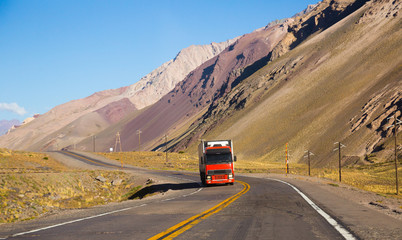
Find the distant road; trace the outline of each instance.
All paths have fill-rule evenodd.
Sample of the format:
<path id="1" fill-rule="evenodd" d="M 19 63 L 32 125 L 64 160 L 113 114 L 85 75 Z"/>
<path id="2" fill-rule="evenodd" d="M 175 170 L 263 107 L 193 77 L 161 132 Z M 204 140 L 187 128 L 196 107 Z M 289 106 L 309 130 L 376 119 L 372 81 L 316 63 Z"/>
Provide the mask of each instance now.
<path id="1" fill-rule="evenodd" d="M 198 174 L 163 171 L 149 171 L 150 174 L 159 174 L 172 180 L 172 184 L 160 184 L 171 189 L 166 196 L 153 197 L 83 210 L 77 210 L 75 214 L 56 217 L 43 218 L 38 221 L 33 221 L 19 224 L 10 232 L 0 235 L 0 239 L 8 236 L 12 239 L 109 239 L 170 239 L 174 237 L 178 239 L 307 239 L 344 239 L 338 231 L 303 199 L 291 186 L 277 181 L 264 179 L 244 177 L 237 177 L 238 182 L 231 186 L 215 186 L 201 188 Z M 107 168 L 117 166 L 107 162 L 103 162 L 98 159 L 74 153 L 63 153 L 77 160 Z"/>

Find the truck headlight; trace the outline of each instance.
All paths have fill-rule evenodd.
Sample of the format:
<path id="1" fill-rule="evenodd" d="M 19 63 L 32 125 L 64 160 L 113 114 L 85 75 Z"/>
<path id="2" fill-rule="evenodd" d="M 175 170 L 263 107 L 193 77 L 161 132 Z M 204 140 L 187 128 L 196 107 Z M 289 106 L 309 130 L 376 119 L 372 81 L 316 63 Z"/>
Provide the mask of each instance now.
<path id="1" fill-rule="evenodd" d="M 210 175 L 207 175 L 206 178 L 207 180 L 211 180 L 212 179 Z"/>
<path id="2" fill-rule="evenodd" d="M 231 175 L 230 173 L 228 176 L 229 179 L 232 179 L 233 177 L 232 173 Z"/>

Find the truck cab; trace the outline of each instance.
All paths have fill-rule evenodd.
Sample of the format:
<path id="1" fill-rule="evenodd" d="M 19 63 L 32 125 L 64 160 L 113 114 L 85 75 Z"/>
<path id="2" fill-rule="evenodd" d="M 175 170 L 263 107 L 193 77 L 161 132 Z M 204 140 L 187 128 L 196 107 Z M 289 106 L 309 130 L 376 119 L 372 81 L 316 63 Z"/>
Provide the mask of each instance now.
<path id="1" fill-rule="evenodd" d="M 237 160 L 233 153 L 233 145 L 231 140 L 224 140 L 206 141 L 202 140 L 198 147 L 199 159 L 199 168 L 201 181 L 204 185 L 213 184 L 229 184 L 233 185 L 234 181 L 234 162 Z"/>

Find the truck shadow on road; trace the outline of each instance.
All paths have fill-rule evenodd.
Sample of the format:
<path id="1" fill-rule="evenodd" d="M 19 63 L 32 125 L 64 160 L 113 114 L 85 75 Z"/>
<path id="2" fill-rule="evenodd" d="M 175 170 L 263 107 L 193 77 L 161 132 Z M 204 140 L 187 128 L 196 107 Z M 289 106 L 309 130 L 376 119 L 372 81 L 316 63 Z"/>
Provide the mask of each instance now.
<path id="1" fill-rule="evenodd" d="M 180 190 L 191 189 L 200 188 L 202 187 L 199 183 L 195 182 L 191 182 L 189 183 L 185 183 L 173 184 L 169 183 L 165 184 L 156 184 L 149 186 L 143 188 L 136 192 L 132 195 L 128 197 L 129 200 L 136 199 L 143 199 L 144 197 L 156 194 L 163 194 L 170 190 Z"/>

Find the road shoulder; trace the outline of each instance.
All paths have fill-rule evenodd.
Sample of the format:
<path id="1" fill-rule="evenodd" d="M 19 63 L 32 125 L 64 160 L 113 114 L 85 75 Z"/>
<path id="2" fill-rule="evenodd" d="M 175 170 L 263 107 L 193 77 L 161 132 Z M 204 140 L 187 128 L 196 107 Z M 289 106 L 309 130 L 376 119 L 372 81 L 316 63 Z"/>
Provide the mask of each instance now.
<path id="1" fill-rule="evenodd" d="M 270 174 L 244 174 L 244 176 L 263 178 L 269 179 L 270 178 L 285 181 L 295 186 L 305 194 L 321 208 L 341 223 L 347 228 L 361 239 L 398 239 L 402 234 L 402 209 L 399 208 L 402 204 L 399 200 L 386 198 L 376 194 L 364 191 L 339 183 L 333 184 L 334 182 L 329 180 L 311 177 L 292 175 Z"/>

